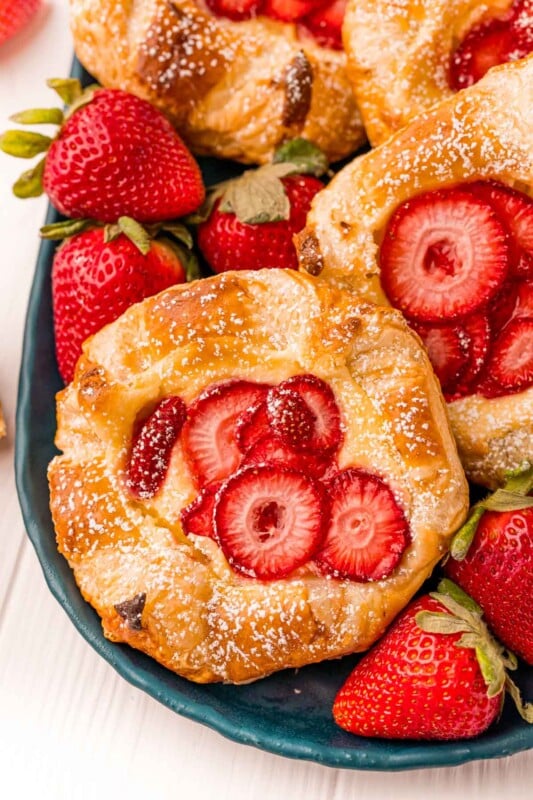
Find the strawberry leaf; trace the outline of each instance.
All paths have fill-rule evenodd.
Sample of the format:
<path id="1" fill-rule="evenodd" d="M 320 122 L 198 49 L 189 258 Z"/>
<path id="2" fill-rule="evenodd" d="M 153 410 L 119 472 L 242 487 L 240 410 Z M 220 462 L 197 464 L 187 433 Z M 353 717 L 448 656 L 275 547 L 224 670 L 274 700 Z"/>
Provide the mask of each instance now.
<path id="1" fill-rule="evenodd" d="M 222 212 L 234 213 L 241 222 L 248 224 L 258 224 L 279 221 L 288 219 L 290 215 L 290 204 L 283 185 L 278 176 L 261 168 L 257 170 L 248 170 L 238 179 L 229 183 L 224 193 L 220 208 Z"/>
<path id="2" fill-rule="evenodd" d="M 273 163 L 289 163 L 293 165 L 295 173 L 302 174 L 311 174 L 319 177 L 328 171 L 328 161 L 326 155 L 313 143 L 303 138 L 296 138 L 285 142 L 275 151 L 273 159 Z"/>
<path id="3" fill-rule="evenodd" d="M 63 110 L 57 108 L 40 109 L 29 109 L 13 114 L 8 118 L 12 121 L 22 125 L 45 124 L 52 124 L 61 125 L 64 118 Z"/>
<path id="4" fill-rule="evenodd" d="M 73 78 L 53 78 L 46 81 L 48 87 L 53 89 L 59 96 L 64 103 L 68 106 L 72 105 L 81 95 L 83 91 L 80 80 Z"/>
<path id="5" fill-rule="evenodd" d="M 176 239 L 184 244 L 187 249 L 192 249 L 194 245 L 193 238 L 187 227 L 182 223 L 173 221 L 169 221 L 162 224 L 159 229 L 164 232 L 169 233 Z"/>
<path id="6" fill-rule="evenodd" d="M 506 472 L 506 481 L 503 488 L 508 491 L 517 494 L 526 495 L 533 491 L 533 465 L 527 464 L 524 467 L 517 470 Z"/>
<path id="7" fill-rule="evenodd" d="M 521 696 L 520 690 L 508 675 L 506 675 L 505 686 L 507 693 L 511 696 L 520 715 L 526 722 L 533 724 L 533 703 L 524 703 Z"/>
<path id="8" fill-rule="evenodd" d="M 505 680 L 506 674 L 503 664 L 499 658 L 495 658 L 491 648 L 486 646 L 484 642 L 480 642 L 475 648 L 476 656 L 483 678 L 487 686 L 487 696 L 490 698 L 499 695 L 503 690 L 505 686 Z"/>
<path id="9" fill-rule="evenodd" d="M 45 158 L 43 158 L 33 167 L 30 170 L 24 171 L 13 185 L 12 190 L 15 196 L 22 199 L 41 196 L 44 190 L 42 181 L 45 163 Z"/>
<path id="10" fill-rule="evenodd" d="M 119 217 L 117 225 L 120 232 L 124 234 L 137 248 L 143 255 L 147 255 L 151 246 L 151 237 L 145 228 L 133 218 L 125 216 Z"/>
<path id="11" fill-rule="evenodd" d="M 65 220 L 60 222 L 42 226 L 40 230 L 40 235 L 42 239 L 59 240 L 67 238 L 77 234 L 89 228 L 97 225 L 96 221 L 89 219 L 78 219 L 76 220 Z"/>
<path id="12" fill-rule="evenodd" d="M 451 580 L 447 578 L 444 578 L 439 581 L 438 588 L 437 599 L 442 602 L 442 595 L 444 595 L 456 602 L 455 603 L 468 611 L 480 616 L 482 615 L 482 611 L 479 605 L 465 592 L 455 583 Z"/>
<path id="13" fill-rule="evenodd" d="M 490 496 L 482 502 L 482 507 L 487 510 L 503 512 L 518 510 L 526 508 L 533 507 L 533 497 L 529 497 L 502 489 L 498 489 Z"/>
<path id="14" fill-rule="evenodd" d="M 47 151 L 52 141 L 51 138 L 35 132 L 14 130 L 8 130 L 0 136 L 0 149 L 4 152 L 15 157 L 26 158 L 31 158 L 38 154 Z"/>
<path id="15" fill-rule="evenodd" d="M 425 632 L 437 634 L 451 634 L 471 631 L 471 626 L 465 621 L 445 612 L 420 611 L 415 618 L 416 624 Z"/>

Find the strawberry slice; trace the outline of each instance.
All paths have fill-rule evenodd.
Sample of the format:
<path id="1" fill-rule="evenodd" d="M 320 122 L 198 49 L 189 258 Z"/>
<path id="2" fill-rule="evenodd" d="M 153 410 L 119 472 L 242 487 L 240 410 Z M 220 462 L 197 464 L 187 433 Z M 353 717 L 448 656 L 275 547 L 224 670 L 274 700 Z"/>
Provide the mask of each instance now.
<path id="1" fill-rule="evenodd" d="M 508 14 L 506 18 L 497 18 L 481 23 L 470 30 L 452 56 L 449 73 L 449 85 L 452 90 L 457 91 L 471 86 L 481 79 L 489 69 L 503 63 L 525 57 L 529 51 L 527 43 L 518 41 L 516 30 L 510 24 L 511 18 Z"/>
<path id="2" fill-rule="evenodd" d="M 315 9 L 325 4 L 328 0 L 266 0 L 263 11 L 266 16 L 283 21 L 290 22 L 295 22 L 310 13 Z"/>
<path id="3" fill-rule="evenodd" d="M 533 317 L 518 317 L 511 320 L 505 327 L 494 343 L 490 360 L 487 367 L 488 374 L 503 388 L 509 390 L 518 390 L 527 388 L 533 381 Z"/>
<path id="4" fill-rule="evenodd" d="M 184 452 L 194 477 L 199 486 L 226 478 L 239 466 L 242 456 L 236 437 L 236 428 L 239 418 L 249 410 L 255 408 L 260 401 L 264 399 L 269 387 L 263 384 L 239 380 L 232 380 L 208 388 L 195 402 L 189 410 L 189 416 L 184 426 L 182 437 Z"/>
<path id="5" fill-rule="evenodd" d="M 216 16 L 225 17 L 234 21 L 239 21 L 251 18 L 259 14 L 262 4 L 262 0 L 205 0 L 207 6 L 212 13 Z"/>
<path id="6" fill-rule="evenodd" d="M 449 385 L 445 393 L 445 397 L 448 402 L 472 393 L 473 386 L 480 375 L 486 363 L 489 353 L 491 338 L 491 328 L 486 314 L 480 313 L 472 316 L 468 321 L 463 321 L 462 325 L 457 327 L 465 353 L 465 368 L 456 384 Z"/>
<path id="7" fill-rule="evenodd" d="M 327 489 L 331 505 L 330 522 L 324 543 L 316 558 L 324 570 L 339 578 L 346 578 L 363 582 L 380 580 L 389 576 L 397 565 L 410 540 L 409 526 L 390 489 L 380 478 L 355 468 L 349 468 L 338 473 L 328 484 Z"/>
<path id="8" fill-rule="evenodd" d="M 171 453 L 184 424 L 187 412 L 185 404 L 179 396 L 171 396 L 163 399 L 141 426 L 134 437 L 129 459 L 126 470 L 126 483 L 129 490 L 134 496 L 140 499 L 150 499 L 159 491 L 167 473 Z"/>
<path id="9" fill-rule="evenodd" d="M 270 434 L 249 448 L 242 462 L 243 466 L 248 466 L 266 464 L 278 464 L 301 472 L 314 478 L 321 478 L 326 472 L 330 466 L 331 460 L 320 453 L 302 452 L 296 452 L 279 438 Z"/>
<path id="10" fill-rule="evenodd" d="M 517 299 L 513 314 L 514 317 L 528 317 L 533 318 L 533 280 L 531 281 L 527 281 L 521 282 L 518 286 Z"/>
<path id="11" fill-rule="evenodd" d="M 347 0 L 335 0 L 305 17 L 302 21 L 303 25 L 307 28 L 319 45 L 323 47 L 338 50 L 343 50 L 342 35 L 342 26 L 346 10 Z"/>
<path id="12" fill-rule="evenodd" d="M 184 532 L 188 535 L 192 535 L 206 536 L 211 538 L 215 538 L 214 520 L 214 508 L 217 492 L 223 484 L 223 482 L 215 482 L 204 487 L 194 500 L 187 506 L 182 509 L 180 513 L 180 519 Z"/>
<path id="13" fill-rule="evenodd" d="M 266 408 L 266 402 L 263 401 L 254 408 L 246 412 L 239 417 L 236 424 L 236 438 L 237 444 L 242 453 L 247 453 L 256 443 L 272 434 Z"/>
<path id="14" fill-rule="evenodd" d="M 312 558 L 322 541 L 325 528 L 325 498 L 320 484 L 298 472 L 274 464 L 245 468 L 230 477 L 218 494 L 215 509 L 215 524 L 217 539 L 227 559 L 234 569 L 246 575 L 264 580 L 271 580 L 281 578 L 289 574 Z"/>
<path id="15" fill-rule="evenodd" d="M 311 437 L 297 443 L 298 449 L 321 451 L 331 453 L 339 448 L 342 440 L 341 420 L 340 413 L 333 391 L 325 381 L 312 374 L 295 375 L 279 384 L 279 392 L 290 391 L 299 394 L 314 417 L 314 423 Z"/>
<path id="16" fill-rule="evenodd" d="M 404 203 L 394 212 L 387 226 L 380 253 L 382 284 L 391 304 L 403 311 L 407 316 L 423 322 L 440 322 L 469 314 L 488 302 L 496 294 L 506 278 L 509 265 L 508 235 L 490 204 L 463 189 L 451 188 L 424 193 Z"/>
<path id="17" fill-rule="evenodd" d="M 468 348 L 465 342 L 462 329 L 458 326 L 445 326 L 433 327 L 418 325 L 416 323 L 412 325 L 421 338 L 427 350 L 432 366 L 444 392 L 456 384 L 462 373 L 466 370 L 468 354 Z"/>
<path id="18" fill-rule="evenodd" d="M 533 200 L 524 194 L 495 181 L 474 182 L 467 187 L 477 196 L 491 204 L 511 236 L 510 247 L 511 272 L 519 275 L 530 274 L 533 254 Z"/>
<path id="19" fill-rule="evenodd" d="M 314 432 L 316 418 L 302 396 L 297 391 L 283 386 L 274 387 L 267 393 L 266 408 L 269 424 L 273 432 L 277 436 L 290 447 L 299 450 L 309 449 Z"/>

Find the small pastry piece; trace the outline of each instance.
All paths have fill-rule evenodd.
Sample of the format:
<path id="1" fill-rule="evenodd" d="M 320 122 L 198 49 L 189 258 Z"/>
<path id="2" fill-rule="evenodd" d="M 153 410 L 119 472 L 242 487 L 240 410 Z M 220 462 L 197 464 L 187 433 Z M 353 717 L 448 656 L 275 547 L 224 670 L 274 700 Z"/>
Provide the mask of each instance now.
<path id="1" fill-rule="evenodd" d="M 533 312 L 532 272 L 533 256 L 533 202 L 528 194 L 533 184 L 533 56 L 521 61 L 494 68 L 480 82 L 435 107 L 378 148 L 348 164 L 314 200 L 306 228 L 298 237 L 300 267 L 340 285 L 354 287 L 367 299 L 399 306 L 426 344 L 449 404 L 448 409 L 462 462 L 471 480 L 493 487 L 501 483 L 505 471 L 533 461 L 533 359 L 530 346 Z"/>
<path id="2" fill-rule="evenodd" d="M 5 421 L 3 415 L 1 402 L 0 405 L 0 438 L 2 438 L 6 436 L 6 428 Z"/>
<path id="3" fill-rule="evenodd" d="M 329 30 L 327 20 L 320 19 L 304 28 L 280 18 L 279 12 L 259 9 L 260 3 L 239 4 L 242 14 L 232 14 L 230 4 L 211 2 L 206 5 L 199 0 L 143 0 L 133 3 L 122 0 L 71 0 L 71 25 L 77 55 L 83 64 L 102 85 L 126 89 L 148 99 L 166 113 L 195 152 L 251 163 L 266 163 L 284 139 L 302 136 L 317 144 L 332 162 L 353 152 L 366 140 L 345 67 L 345 52 L 320 44 L 323 31 Z"/>
<path id="4" fill-rule="evenodd" d="M 369 139 L 374 146 L 380 144 L 422 112 L 459 90 L 475 83 L 493 66 L 527 56 L 533 48 L 533 3 L 528 0 L 397 0 L 349 0 L 343 28 L 344 41 L 348 59 L 348 69 Z"/>
<path id="5" fill-rule="evenodd" d="M 359 302 L 356 295 L 292 270 L 236 271 L 170 289 L 135 306 L 87 341 L 72 384 L 59 394 L 57 445 L 64 452 L 49 465 L 51 507 L 60 551 L 67 557 L 83 595 L 101 615 L 105 636 L 143 650 L 174 671 L 196 682 L 245 682 L 286 667 L 296 667 L 368 648 L 407 602 L 441 558 L 468 508 L 467 489 L 437 384 L 422 346 L 397 311 Z"/>

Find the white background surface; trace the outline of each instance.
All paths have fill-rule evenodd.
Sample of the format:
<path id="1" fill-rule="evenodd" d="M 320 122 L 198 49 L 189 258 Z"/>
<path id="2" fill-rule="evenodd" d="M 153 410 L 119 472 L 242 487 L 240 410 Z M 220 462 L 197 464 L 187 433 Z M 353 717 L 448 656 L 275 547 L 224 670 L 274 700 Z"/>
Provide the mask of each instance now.
<path id="1" fill-rule="evenodd" d="M 27 164 L 0 154 L 0 391 L 9 430 L 8 439 L 0 441 L 0 793 L 3 798 L 37 797 L 43 800 L 125 797 L 129 800 L 160 798 L 216 798 L 223 800 L 286 798 L 293 800 L 342 800 L 442 798 L 526 799 L 532 797 L 533 751 L 489 762 L 474 762 L 461 767 L 393 773 L 334 770 L 313 764 L 288 760 L 227 741 L 215 732 L 180 717 L 125 682 L 86 644 L 48 591 L 36 557 L 24 531 L 15 489 L 13 472 L 16 394 L 25 310 L 39 243 L 37 232 L 45 217 L 46 199 L 18 201 L 10 196 L 10 185 Z M 0 131 L 10 126 L 6 117 L 15 110 L 54 104 L 54 94 L 43 85 L 46 78 L 68 75 L 72 54 L 65 0 L 47 0 L 46 6 L 26 30 L 0 49 Z"/>

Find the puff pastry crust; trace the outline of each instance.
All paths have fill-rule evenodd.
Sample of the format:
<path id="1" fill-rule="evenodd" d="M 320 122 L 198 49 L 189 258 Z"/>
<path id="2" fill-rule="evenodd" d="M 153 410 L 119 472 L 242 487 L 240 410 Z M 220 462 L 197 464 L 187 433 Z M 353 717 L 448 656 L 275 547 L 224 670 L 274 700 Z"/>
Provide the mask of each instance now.
<path id="1" fill-rule="evenodd" d="M 318 46 L 311 40 L 298 39 L 295 26 L 261 17 L 237 23 L 213 16 L 196 0 L 70 0 L 71 24 L 77 57 L 101 84 L 128 90 L 149 100 L 168 115 L 195 153 L 213 155 L 249 163 L 269 162 L 274 151 L 284 139 L 302 136 L 316 143 L 333 161 L 353 153 L 366 139 L 346 70 L 346 54 Z"/>
<path id="2" fill-rule="evenodd" d="M 338 285 L 355 287 L 365 298 L 381 303 L 388 303 L 380 284 L 378 260 L 379 246 L 387 221 L 398 205 L 424 191 L 480 178 L 490 178 L 531 193 L 533 185 L 533 56 L 521 61 L 495 68 L 476 85 L 450 98 L 420 117 L 381 146 L 356 159 L 342 170 L 326 188 L 315 197 L 305 229 L 298 236 L 299 259 L 301 268 L 330 280 Z M 492 488 L 501 483 L 505 470 L 519 467 L 525 462 L 533 463 L 533 387 L 523 392 L 493 399 L 476 396 L 466 397 L 449 404 L 448 409 L 462 462 L 469 478 Z"/>
<path id="3" fill-rule="evenodd" d="M 421 113 L 437 103 L 454 95 L 448 84 L 448 68 L 451 55 L 469 30 L 484 18 L 507 10 L 514 0 L 398 0 L 349 0 L 343 28 L 343 37 L 348 60 L 348 69 L 370 142 L 374 145 L 379 145 Z"/>
<path id="4" fill-rule="evenodd" d="M 83 595 L 101 615 L 105 636 L 145 651 L 169 668 L 194 681 L 246 682 L 285 667 L 295 667 L 367 648 L 415 592 L 446 550 L 451 535 L 463 521 L 468 505 L 467 488 L 449 426 L 442 397 L 423 348 L 396 310 L 360 303 L 354 294 L 290 270 L 230 273 L 170 289 L 135 306 L 85 344 L 73 383 L 58 395 L 57 446 L 64 452 L 49 465 L 51 506 L 59 547 L 71 566 Z M 305 566 L 285 579 L 265 582 L 244 577 L 231 569 L 216 542 L 206 537 L 182 535 L 178 512 L 197 495 L 179 441 L 174 448 L 165 485 L 152 500 L 135 501 L 125 489 L 124 466 L 137 414 L 164 396 L 178 393 L 188 404 L 208 385 L 236 377 L 272 382 L 310 371 L 330 383 L 344 418 L 344 442 L 339 453 L 339 467 L 357 464 L 385 477 L 402 504 L 411 526 L 412 540 L 391 577 L 370 584 L 323 577 Z"/>

